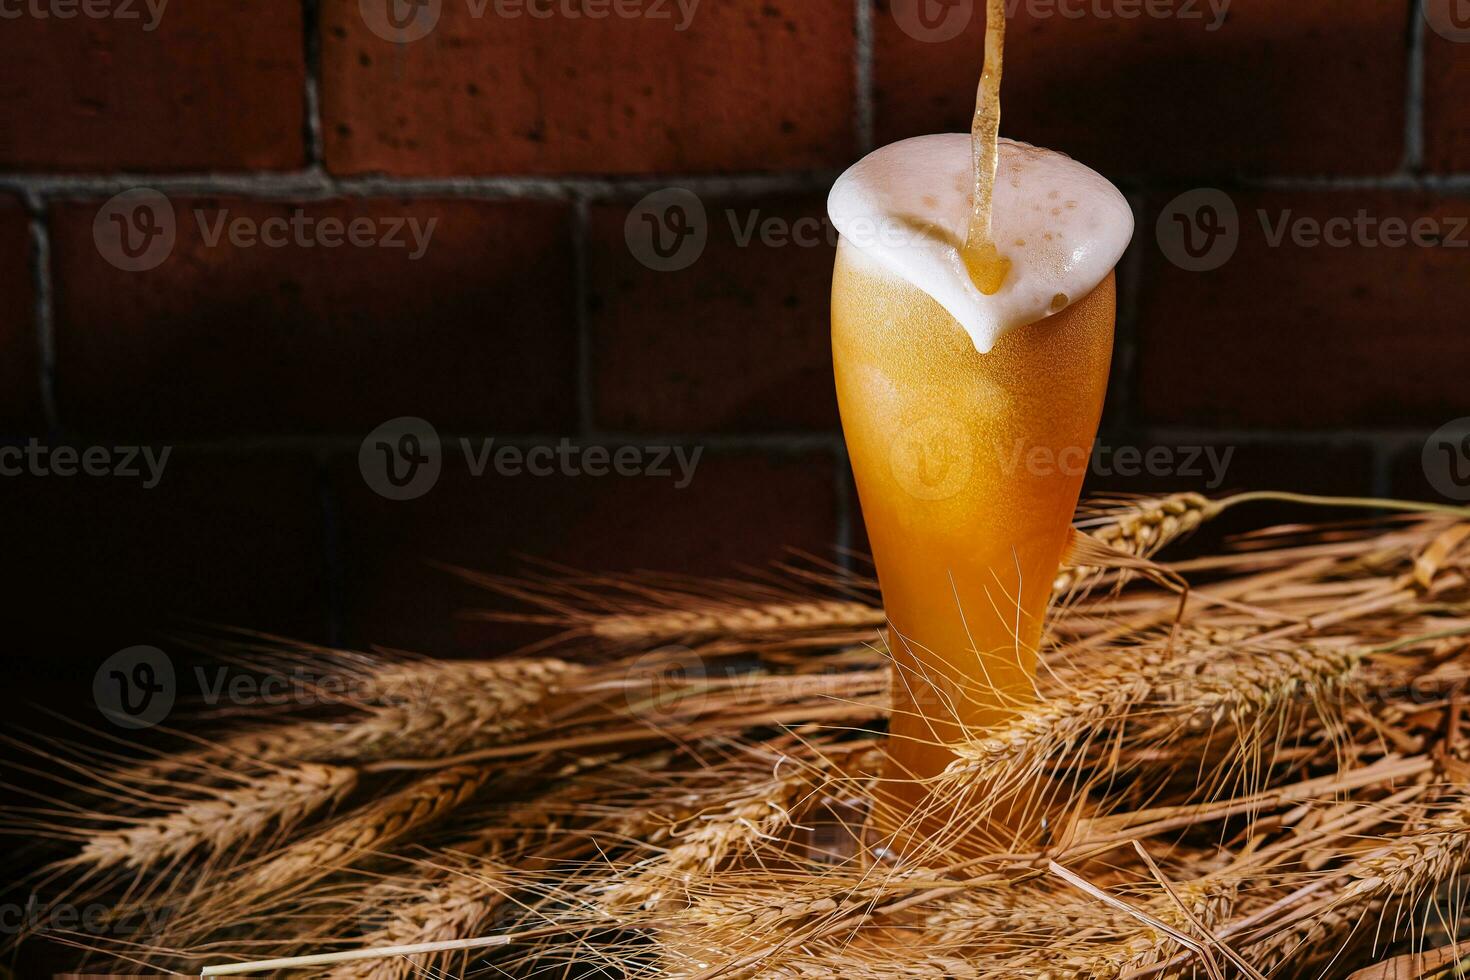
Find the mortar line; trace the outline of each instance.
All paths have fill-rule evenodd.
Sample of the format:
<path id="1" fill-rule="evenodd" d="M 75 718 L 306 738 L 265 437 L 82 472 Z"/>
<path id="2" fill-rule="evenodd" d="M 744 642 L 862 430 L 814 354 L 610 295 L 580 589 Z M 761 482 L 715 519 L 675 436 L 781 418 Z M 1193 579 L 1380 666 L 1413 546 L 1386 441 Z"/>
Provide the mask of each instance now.
<path id="1" fill-rule="evenodd" d="M 839 431 L 744 433 L 604 431 L 575 436 L 562 432 L 525 432 L 503 433 L 458 430 L 440 432 L 443 442 L 495 440 L 496 444 L 526 447 L 567 442 L 574 446 L 700 446 L 716 452 L 839 453 L 846 451 Z M 1164 444 L 1234 443 L 1246 446 L 1381 446 L 1394 453 L 1422 443 L 1432 426 L 1410 428 L 1327 430 L 1262 430 L 1216 429 L 1143 423 L 1102 433 L 1102 437 L 1121 445 L 1126 439 Z M 361 446 L 361 433 L 324 433 L 309 435 L 249 435 L 215 438 L 152 439 L 148 444 L 202 452 L 251 452 L 258 451 L 356 453 Z M 134 434 L 124 432 L 103 437 L 115 445 L 138 437 Z M 72 434 L 72 440 L 99 437 Z"/>
<path id="2" fill-rule="evenodd" d="M 39 388 L 43 412 L 47 427 L 52 433 L 60 431 L 60 420 L 56 395 L 56 348 L 54 326 L 54 310 L 51 268 L 51 248 L 48 219 L 43 207 L 38 206 L 32 209 L 29 226 L 33 299 L 33 326 L 38 347 Z"/>
<path id="3" fill-rule="evenodd" d="M 1400 173 L 1375 177 L 1287 177 L 1265 178 L 1243 183 L 1243 189 L 1288 190 L 1389 190 L 1422 191 L 1459 195 L 1470 193 L 1470 174 L 1437 174 Z"/>
<path id="4" fill-rule="evenodd" d="M 591 316 L 590 249 L 590 202 L 584 197 L 578 197 L 573 205 L 572 221 L 576 342 L 576 379 L 578 403 L 578 429 L 584 438 L 595 432 L 594 378 L 594 361 Z"/>
<path id="5" fill-rule="evenodd" d="M 1373 443 L 1370 449 L 1372 456 L 1372 496 L 1383 498 L 1391 496 L 1392 484 L 1392 467 L 1394 459 L 1397 454 L 1393 449 L 1381 443 Z"/>
<path id="6" fill-rule="evenodd" d="M 1143 248 L 1131 248 L 1125 253 L 1118 270 L 1117 322 L 1116 327 L 1116 352 L 1117 376 L 1110 378 L 1107 394 L 1113 408 L 1110 427 L 1126 429 L 1132 425 L 1137 415 L 1138 387 L 1137 363 L 1139 347 L 1138 338 L 1139 310 L 1144 266 Z M 1136 217 L 1146 213 L 1144 197 L 1135 194 L 1127 197 Z"/>
<path id="7" fill-rule="evenodd" d="M 1404 170 L 1416 175 L 1424 169 L 1425 124 L 1424 115 L 1427 16 L 1424 6 L 1425 0 L 1410 0 L 1410 15 L 1405 114 L 1405 155 Z"/>
<path id="8" fill-rule="evenodd" d="M 325 198 L 339 196 L 450 197 L 497 199 L 633 199 L 675 184 L 714 197 L 826 191 L 837 175 L 835 171 L 799 171 L 775 173 L 633 175 L 625 178 L 494 176 L 409 177 L 371 176 L 338 178 L 317 167 L 292 172 L 163 174 L 0 174 L 0 190 L 49 198 L 108 196 L 141 186 L 177 194 L 232 194 L 241 196 Z"/>
<path id="9" fill-rule="evenodd" d="M 320 101 L 321 52 L 320 21 L 320 0 L 302 0 L 304 63 L 305 72 L 303 98 L 304 120 L 307 163 L 310 168 L 322 168 L 324 164 L 324 150 Z"/>
<path id="10" fill-rule="evenodd" d="M 165 193 L 280 198 L 324 199 L 334 197 L 437 197 L 494 200 L 630 200 L 672 185 L 714 197 L 756 197 L 773 194 L 827 193 L 838 174 L 834 171 L 804 171 L 773 173 L 632 175 L 627 177 L 537 177 L 511 176 L 395 177 L 391 176 L 335 177 L 317 166 L 293 172 L 164 174 L 0 174 L 0 190 L 39 200 L 93 198 L 145 186 Z M 1470 195 L 1470 173 L 1442 174 L 1397 173 L 1373 176 L 1284 176 L 1215 181 L 1215 185 L 1228 190 L 1408 190 Z M 1129 195 L 1179 189 L 1179 181 L 1119 179 L 1116 183 Z"/>
<path id="11" fill-rule="evenodd" d="M 855 94 L 855 133 L 860 157 L 875 149 L 875 109 L 874 20 L 873 0 L 855 0 L 855 46 L 854 50 Z"/>
<path id="12" fill-rule="evenodd" d="M 834 479 L 834 506 L 836 523 L 835 562 L 844 570 L 851 571 L 853 567 L 852 556 L 856 517 L 853 502 L 853 489 L 848 479 L 849 465 L 845 442 L 839 435 L 835 442 Z"/>
<path id="13" fill-rule="evenodd" d="M 317 452 L 315 459 L 316 494 L 322 529 L 324 601 L 328 642 L 334 646 L 344 643 L 346 601 L 345 597 L 346 580 L 340 511 L 332 483 L 328 455 Z"/>
<path id="14" fill-rule="evenodd" d="M 743 434 L 739 433 L 598 432 L 583 436 L 560 433 L 498 433 L 479 431 L 440 431 L 441 443 L 457 443 L 460 439 L 478 442 L 493 439 L 497 446 L 529 447 L 558 444 L 564 440 L 575 447 L 605 446 L 612 448 L 623 446 L 701 448 L 720 453 L 758 452 L 795 455 L 838 451 L 841 447 L 840 436 L 833 432 Z M 326 433 L 300 436 L 270 435 L 209 438 L 152 439 L 148 443 L 188 452 L 248 453 L 263 451 L 340 454 L 356 454 L 361 446 L 362 434 Z M 114 445 L 138 437 L 125 432 L 107 439 Z"/>
<path id="15" fill-rule="evenodd" d="M 1150 424 L 1145 422 L 1135 427 L 1139 431 L 1154 435 L 1175 438 L 1205 438 L 1211 436 L 1249 443 L 1273 441 L 1283 443 L 1315 442 L 1324 443 L 1335 440 L 1361 442 L 1423 439 L 1430 429 L 1410 426 L 1398 427 L 1366 427 L 1320 430 L 1308 428 L 1266 429 L 1234 428 L 1230 427 L 1210 428 L 1185 424 L 1161 423 Z"/>

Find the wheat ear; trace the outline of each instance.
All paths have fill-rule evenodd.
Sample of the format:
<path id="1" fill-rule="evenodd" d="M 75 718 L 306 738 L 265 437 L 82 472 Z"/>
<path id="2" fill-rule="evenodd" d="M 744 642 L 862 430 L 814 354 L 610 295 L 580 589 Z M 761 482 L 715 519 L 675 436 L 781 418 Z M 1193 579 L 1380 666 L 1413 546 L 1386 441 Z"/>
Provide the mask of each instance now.
<path id="1" fill-rule="evenodd" d="M 587 669 L 553 657 L 459 664 L 451 663 L 390 667 L 376 673 L 364 688 L 377 703 L 361 703 L 360 712 L 339 723 L 310 721 L 244 732 L 204 751 L 200 757 L 232 762 L 237 766 L 297 760 L 320 762 L 369 762 L 397 756 L 441 757 L 499 744 L 543 724 L 535 710 L 578 682 Z"/>
<path id="2" fill-rule="evenodd" d="M 1250 946 L 1251 957 L 1266 973 L 1294 959 L 1301 950 L 1316 950 L 1327 946 L 1333 939 L 1350 935 L 1365 918 L 1382 912 L 1391 902 L 1412 900 L 1460 874 L 1470 857 L 1470 801 L 1461 801 L 1433 819 L 1421 830 L 1394 840 L 1390 845 L 1348 866 L 1340 875 L 1348 880 L 1346 886 L 1318 905 L 1318 914 L 1282 915 L 1291 925 Z"/>
<path id="3" fill-rule="evenodd" d="M 773 837 L 791 824 L 801 803 L 829 780 L 840 759 L 856 757 L 853 764 L 858 770 L 877 765 L 880 750 L 866 747 L 855 752 L 835 748 L 819 761 L 791 765 L 789 773 L 744 786 L 732 797 L 728 795 L 713 811 L 697 815 L 692 826 L 673 835 L 678 842 L 656 857 L 633 867 L 628 875 L 604 890 L 602 903 L 613 908 L 656 907 L 671 884 L 716 871 L 726 860 L 752 844 Z"/>
<path id="4" fill-rule="evenodd" d="M 265 776 L 247 778 L 236 786 L 204 789 L 205 797 L 160 816 L 134 819 L 128 826 L 93 834 L 73 862 L 101 869 L 121 866 L 140 870 L 184 858 L 200 850 L 218 855 L 257 840 L 273 828 L 279 833 L 286 833 L 310 815 L 344 798 L 357 783 L 357 773 L 349 768 L 307 764 L 277 770 Z"/>
<path id="5" fill-rule="evenodd" d="M 248 903 L 295 890 L 346 867 L 365 854 L 387 847 L 411 832 L 447 814 L 469 799 L 488 779 L 489 769 L 464 765 L 437 771 L 367 806 L 317 834 L 290 845 L 281 852 L 254 865 L 230 883 L 230 894 Z"/>
<path id="6" fill-rule="evenodd" d="M 1239 727 L 1302 694 L 1320 706 L 1324 694 L 1342 688 L 1367 655 L 1365 648 L 1308 646 L 1233 655 L 1208 644 L 1173 655 L 1159 649 L 1127 659 L 1114 659 L 1087 671 L 1088 682 L 1022 711 L 994 732 L 953 746 L 957 758 L 942 779 L 984 782 L 1006 775 L 1017 777 L 1064 747 L 1127 723 L 1141 705 L 1150 707 L 1143 742 L 1162 734 L 1199 732 L 1227 720 Z"/>
<path id="7" fill-rule="evenodd" d="M 785 603 L 768 603 L 749 606 L 721 605 L 700 609 L 674 609 L 645 614 L 611 615 L 596 618 L 589 627 L 590 633 L 599 638 L 623 644 L 654 644 L 715 638 L 748 637 L 774 634 L 784 636 L 807 633 L 874 628 L 885 624 L 885 615 L 880 608 L 857 602 L 829 600 Z"/>
<path id="8" fill-rule="evenodd" d="M 360 943 L 366 947 L 414 945 L 453 940 L 478 934 L 500 904 L 503 884 L 487 880 L 483 871 L 457 870 L 433 887 L 414 891 L 402 904 L 391 910 L 391 916 L 383 927 L 364 936 Z M 340 964 L 328 974 L 328 980 L 403 980 L 420 975 L 427 968 L 423 958 L 390 957 L 382 959 Z"/>
<path id="9" fill-rule="evenodd" d="M 1196 493 L 1183 493 L 1165 497 L 1146 499 L 1110 516 L 1108 522 L 1085 533 L 1104 549 L 1140 559 L 1150 558 L 1168 544 L 1191 533 L 1222 510 L 1223 505 Z M 1079 564 L 1062 569 L 1053 584 L 1054 595 L 1065 595 L 1076 591 L 1107 569 L 1097 566 Z"/>

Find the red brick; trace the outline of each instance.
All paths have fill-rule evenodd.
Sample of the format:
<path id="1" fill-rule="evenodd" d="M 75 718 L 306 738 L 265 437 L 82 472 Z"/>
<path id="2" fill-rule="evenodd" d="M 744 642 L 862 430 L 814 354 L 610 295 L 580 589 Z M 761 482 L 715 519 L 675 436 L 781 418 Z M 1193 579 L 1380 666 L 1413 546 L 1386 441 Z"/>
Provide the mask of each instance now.
<path id="1" fill-rule="evenodd" d="M 704 453 L 687 488 L 676 489 L 671 480 L 639 477 L 472 477 L 458 446 L 446 444 L 441 478 L 427 494 L 415 500 L 391 502 L 369 491 L 353 459 L 333 466 L 334 485 L 340 501 L 349 636 L 354 643 L 382 643 L 438 653 L 500 653 L 529 639 L 525 630 L 455 618 L 462 611 L 507 605 L 488 592 L 465 585 L 428 565 L 431 560 L 478 571 L 506 574 L 525 572 L 536 558 L 591 572 L 645 569 L 707 575 L 741 574 L 735 566 L 758 567 L 786 556 L 790 547 L 830 556 L 835 539 L 833 459 L 827 456 L 770 458 L 762 455 Z"/>
<path id="2" fill-rule="evenodd" d="M 624 234 L 630 203 L 595 208 L 591 223 L 592 315 L 597 422 L 604 428 L 620 431 L 751 431 L 781 429 L 834 429 L 837 422 L 831 363 L 829 309 L 833 254 L 821 200 L 779 198 L 753 201 L 710 201 L 706 206 L 709 236 L 704 252 L 690 267 L 677 271 L 655 271 L 636 259 Z M 784 234 L 762 235 L 765 227 Z M 795 227 L 802 245 L 789 235 Z"/>
<path id="3" fill-rule="evenodd" d="M 28 214 L 17 199 L 0 196 L 0 345 L 7 353 L 0 363 L 0 432 L 38 432 L 45 429 L 40 387 L 40 353 L 35 323 Z"/>
<path id="4" fill-rule="evenodd" d="M 445 1 L 437 26 L 424 38 L 404 44 L 386 42 L 367 27 L 356 0 L 327 0 L 323 5 L 323 125 L 327 164 L 336 173 L 385 171 L 399 174 L 756 171 L 835 166 L 849 161 L 854 152 L 853 105 L 854 4 L 849 0 L 732 0 L 700 4 L 686 31 L 675 30 L 681 18 L 674 0 L 656 5 L 673 19 L 568 17 L 556 11 L 582 8 L 583 0 L 485 0 L 483 17 L 472 16 L 479 5 Z M 546 18 L 498 16 L 501 8 L 553 10 Z"/>
<path id="5" fill-rule="evenodd" d="M 1470 42 L 1453 42 L 1429 30 L 1426 34 L 1426 56 L 1424 104 L 1425 148 L 1425 164 L 1429 170 L 1442 172 L 1463 172 L 1470 169 Z"/>
<path id="6" fill-rule="evenodd" d="M 310 638 L 325 639 L 327 624 L 324 540 L 314 462 L 308 457 L 272 454 L 228 455 L 174 447 L 154 488 L 145 487 L 141 479 L 118 475 L 7 475 L 0 478 L 0 495 L 11 524 L 0 561 L 9 594 L 12 628 L 28 636 L 54 635 L 56 646 L 44 648 L 60 661 L 66 659 L 68 638 L 93 649 L 141 644 L 189 622 L 239 626 Z"/>
<path id="7" fill-rule="evenodd" d="M 1463 412 L 1470 339 L 1463 327 L 1463 310 L 1470 306 L 1470 280 L 1465 275 L 1470 229 L 1459 228 L 1460 247 L 1299 247 L 1287 236 L 1279 247 L 1270 246 L 1260 212 L 1276 227 L 1289 210 L 1293 220 L 1356 219 L 1361 210 L 1379 220 L 1433 218 L 1449 234 L 1470 215 L 1470 201 L 1410 192 L 1277 192 L 1236 194 L 1241 230 L 1239 250 L 1224 266 L 1212 272 L 1186 272 L 1167 261 L 1153 238 L 1157 200 L 1146 210 L 1137 241 L 1145 259 L 1138 316 L 1140 405 L 1148 420 L 1209 426 L 1280 428 L 1400 427 L 1420 423 L 1438 424 Z"/>
<path id="8" fill-rule="evenodd" d="M 152 271 L 123 272 L 104 259 L 92 236 L 98 202 L 60 204 L 54 211 L 59 410 L 65 424 L 89 430 L 198 434 L 332 432 L 365 433 L 388 418 L 415 414 L 451 431 L 539 431 L 564 429 L 575 420 L 575 297 L 570 213 L 563 203 L 353 199 L 292 204 L 251 200 L 174 200 L 178 231 L 174 251 Z M 230 220 L 279 218 L 392 219 L 438 220 L 420 259 L 410 260 L 415 241 L 407 228 L 397 235 L 408 247 L 235 247 L 226 235 L 209 244 L 216 223 L 227 208 Z"/>
<path id="9" fill-rule="evenodd" d="M 7 21 L 0 35 L 0 60 L 8 66 L 0 86 L 0 166 L 18 170 L 217 170 L 290 169 L 304 164 L 304 49 L 300 3 L 290 0 L 248 4 L 211 0 L 168 4 L 153 31 L 143 29 L 152 19 L 146 3 L 112 4 L 139 14 L 139 19 L 36 18 L 30 15 Z"/>
<path id="10" fill-rule="evenodd" d="M 1113 178 L 1136 175 L 1373 173 L 1393 171 L 1403 155 L 1408 0 L 1314 0 L 1285 4 L 1269 0 L 1235 0 L 1219 30 L 1204 29 L 1214 19 L 1205 0 L 1190 7 L 1205 14 L 1204 20 L 1058 16 L 1055 10 L 1090 11 L 1097 5 L 1076 0 L 1018 4 L 1010 24 L 1004 91 L 1003 134 L 1066 152 Z M 904 31 L 889 9 L 895 0 L 878 0 L 875 59 L 877 134 L 881 143 L 923 133 L 968 130 L 982 61 L 983 5 L 977 1 L 967 31 L 947 42 L 919 42 Z M 1098 0 L 1104 10 L 1140 9 L 1119 0 Z"/>

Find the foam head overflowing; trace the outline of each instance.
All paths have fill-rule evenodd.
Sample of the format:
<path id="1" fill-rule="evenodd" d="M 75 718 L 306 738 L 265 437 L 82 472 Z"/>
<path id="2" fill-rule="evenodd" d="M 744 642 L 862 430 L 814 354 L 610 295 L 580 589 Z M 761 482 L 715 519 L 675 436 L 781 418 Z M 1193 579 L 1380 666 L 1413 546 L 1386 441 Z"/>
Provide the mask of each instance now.
<path id="1" fill-rule="evenodd" d="M 978 351 L 988 353 L 1005 332 L 1057 313 L 1096 288 L 1116 265 L 1130 241 L 1135 223 L 1124 196 L 1101 175 L 1061 154 L 1002 139 L 993 206 L 993 241 L 1010 267 L 999 290 L 989 296 L 978 287 L 962 253 L 972 209 L 974 177 L 970 134 L 945 134 L 910 139 L 879 149 L 850 168 L 836 183 L 829 198 L 829 215 L 846 242 L 891 272 L 932 296 L 971 336 Z"/>

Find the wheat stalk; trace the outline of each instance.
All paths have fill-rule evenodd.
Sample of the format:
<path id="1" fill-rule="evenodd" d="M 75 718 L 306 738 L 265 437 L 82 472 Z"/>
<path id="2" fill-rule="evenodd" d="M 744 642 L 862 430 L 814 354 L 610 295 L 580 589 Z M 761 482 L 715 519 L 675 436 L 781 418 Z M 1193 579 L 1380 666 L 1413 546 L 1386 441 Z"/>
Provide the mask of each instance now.
<path id="1" fill-rule="evenodd" d="M 1223 510 L 1225 505 L 1195 493 L 1183 493 L 1165 497 L 1144 499 L 1106 517 L 1106 523 L 1088 532 L 1090 538 L 1104 549 L 1139 559 L 1150 558 L 1168 544 L 1191 533 Z M 1053 593 L 1058 596 L 1074 593 L 1106 569 L 1099 566 L 1081 564 L 1065 568 L 1053 582 Z"/>
<path id="2" fill-rule="evenodd" d="M 834 770 L 845 762 L 859 770 L 876 765 L 879 751 L 868 747 L 847 750 L 837 746 L 816 762 L 797 762 L 787 765 L 788 772 L 751 785 L 742 786 L 705 812 L 698 814 L 687 829 L 671 832 L 676 843 L 657 856 L 634 866 L 627 875 L 611 883 L 600 898 L 608 908 L 653 907 L 670 897 L 670 890 L 716 870 L 729 859 L 754 844 L 773 837 L 792 824 L 796 812 L 804 801 L 830 782 Z"/>
<path id="3" fill-rule="evenodd" d="M 1362 646 L 1312 643 L 1280 649 L 1244 650 L 1222 661 L 1195 660 L 1183 667 L 1187 676 L 1169 679 L 1154 692 L 1154 700 L 1169 707 L 1168 716 L 1158 721 L 1155 731 L 1172 728 L 1196 732 L 1211 729 L 1226 719 L 1239 725 L 1247 719 L 1268 715 L 1273 708 L 1300 700 L 1321 709 L 1327 700 L 1343 693 L 1372 651 Z"/>
<path id="4" fill-rule="evenodd" d="M 852 601 L 826 600 L 785 603 L 766 603 L 746 606 L 716 605 L 704 608 L 674 609 L 643 614 L 601 616 L 594 619 L 588 628 L 592 636 L 622 644 L 653 644 L 696 641 L 705 639 L 773 635 L 790 636 L 808 633 L 869 629 L 884 625 L 886 617 L 880 608 Z"/>
<path id="5" fill-rule="evenodd" d="M 1172 896 L 1155 900 L 1149 910 L 1152 916 L 1187 935 L 1194 934 L 1195 939 L 1204 939 L 1198 933 L 1199 927 L 1211 931 L 1227 920 L 1234 909 L 1241 890 L 1241 882 L 1227 879 L 1205 879 L 1171 886 Z M 1120 977 L 1169 960 L 1180 952 L 1179 942 L 1146 924 L 1129 938 L 1079 964 L 1100 980 Z"/>
<path id="6" fill-rule="evenodd" d="M 505 741 L 540 724 L 531 711 L 562 691 L 569 679 L 579 677 L 583 669 L 559 660 L 524 660 L 498 664 L 476 665 L 461 678 L 445 665 L 444 680 L 427 695 L 407 702 L 373 709 L 367 718 L 344 727 L 317 750 L 322 757 L 370 760 L 396 756 L 445 756 Z"/>
<path id="7" fill-rule="evenodd" d="M 1350 934 L 1369 916 L 1380 914 L 1393 902 L 1412 900 L 1460 874 L 1470 859 L 1470 801 L 1462 801 L 1429 821 L 1424 828 L 1394 840 L 1386 847 L 1349 865 L 1339 876 L 1348 882 L 1344 888 L 1312 907 L 1317 913 L 1309 915 L 1298 909 L 1289 926 L 1250 946 L 1250 954 L 1263 970 L 1272 971 L 1304 950 L 1310 957 L 1334 939 Z"/>
<path id="8" fill-rule="evenodd" d="M 389 908 L 387 924 L 363 936 L 363 944 L 369 946 L 398 946 L 447 941 L 477 934 L 500 906 L 507 879 L 483 867 L 456 869 L 431 886 L 408 889 L 395 906 Z M 427 966 L 424 958 L 391 957 L 383 959 L 341 964 L 328 973 L 329 980 L 404 980 L 419 975 Z"/>
<path id="9" fill-rule="evenodd" d="M 204 788 L 206 796 L 161 816 L 131 819 L 126 827 L 93 833 L 74 862 L 100 869 L 121 866 L 139 870 L 184 858 L 199 850 L 218 855 L 239 848 L 262 837 L 272 827 L 283 835 L 312 814 L 343 799 L 357 784 L 357 772 L 348 768 L 307 764 L 286 768 L 224 788 Z"/>
<path id="10" fill-rule="evenodd" d="M 224 905 L 257 904 L 269 898 L 279 900 L 282 893 L 299 889 L 349 865 L 361 857 L 395 843 L 409 833 L 447 815 L 475 794 L 489 777 L 488 769 L 466 766 L 436 771 L 365 807 L 312 836 L 292 844 L 278 854 L 266 858 L 245 869 L 230 884 L 230 895 L 224 897 Z"/>
<path id="11" fill-rule="evenodd" d="M 1327 694 L 1342 689 L 1369 652 L 1359 647 L 1308 645 L 1293 648 L 1231 651 L 1208 644 L 1172 652 L 1168 647 L 1144 650 L 1127 659 L 1114 657 L 1074 672 L 1079 683 L 1056 696 L 1022 710 L 995 731 L 951 746 L 957 759 L 940 779 L 953 784 L 957 779 L 983 784 L 1002 776 L 1023 777 L 1036 763 L 1068 747 L 1141 722 L 1142 730 L 1133 739 L 1148 742 L 1212 729 L 1226 719 L 1239 728 L 1302 695 L 1321 708 Z"/>
<path id="12" fill-rule="evenodd" d="M 310 721 L 260 729 L 233 736 L 195 756 L 246 765 L 272 764 L 290 760 L 361 763 L 400 756 L 439 758 L 504 742 L 546 724 L 535 710 L 574 685 L 585 675 L 585 668 L 553 657 L 458 664 L 390 666 L 374 673 L 363 688 L 376 703 L 362 702 L 354 716 L 342 722 Z"/>
<path id="13" fill-rule="evenodd" d="M 1437 519 L 1381 534 L 1333 530 L 1274 549 L 1260 536 L 1249 553 L 1210 556 L 1174 569 L 1212 576 L 1189 600 L 1145 583 L 1067 608 L 1040 701 L 957 747 L 960 759 L 933 787 L 940 801 L 971 801 L 917 859 L 861 825 L 875 794 L 876 744 L 821 733 L 823 725 L 868 723 L 831 710 L 878 690 L 883 672 L 841 646 L 882 619 L 863 603 L 802 602 L 758 585 L 613 592 L 603 601 L 580 580 L 561 592 L 580 635 L 627 644 L 693 636 L 721 651 L 765 654 L 756 674 L 690 680 L 677 725 L 634 725 L 618 699 L 652 697 L 621 662 L 582 667 L 533 658 L 466 664 L 351 662 L 360 683 L 335 721 L 305 719 L 225 740 L 233 749 L 172 759 L 177 778 L 120 785 L 119 816 L 102 831 L 61 830 L 81 839 L 82 884 L 100 868 L 186 868 L 181 882 L 197 912 L 121 952 L 187 965 L 186 955 L 328 946 L 305 966 L 350 962 L 332 980 L 404 980 L 415 969 L 450 969 L 472 944 L 512 976 L 572 963 L 647 977 L 882 980 L 1180 977 L 1215 970 L 1197 957 L 1290 972 L 1341 946 L 1343 937 L 1455 877 L 1470 855 L 1470 802 L 1404 824 L 1406 808 L 1422 815 L 1435 769 L 1448 781 L 1470 780 L 1470 704 L 1459 690 L 1470 673 L 1470 650 L 1456 640 L 1470 631 L 1460 532 Z M 1249 495 L 1212 504 L 1197 496 L 1144 503 L 1094 534 L 1115 553 L 1147 556 L 1226 506 Z M 338 797 L 267 790 L 274 772 L 262 757 L 303 772 L 337 758 L 361 762 L 362 779 L 407 763 L 429 771 L 418 783 L 359 787 L 360 808 L 327 818 Z M 1001 842 L 983 826 L 995 789 L 1030 783 L 1058 797 L 1044 841 Z M 463 805 L 502 761 L 462 766 L 453 751 L 468 744 L 536 759 L 526 778 L 498 781 L 496 800 Z M 657 764 L 568 759 L 570 753 L 661 739 Z M 840 822 L 858 853 L 830 854 L 805 836 L 830 818 Z M 125 875 L 96 876 L 135 907 L 157 901 L 156 874 L 135 888 Z M 1206 774 L 1259 756 L 1248 790 Z M 1357 700 L 1370 686 L 1427 679 L 1433 690 Z M 1160 898 L 1153 855 L 1184 882 Z M 376 960 L 345 940 L 413 952 Z M 492 923 L 505 908 L 518 909 L 511 932 Z M 148 797 L 167 792 L 173 799 L 159 818 Z M 1369 835 L 1391 825 L 1407 828 L 1385 841 Z M 1118 857 L 1119 842 L 1138 842 L 1139 855 Z"/>
<path id="14" fill-rule="evenodd" d="M 736 879 L 724 887 L 728 894 L 698 897 L 674 919 L 676 926 L 686 923 L 703 928 L 757 935 L 764 935 L 808 921 L 843 917 L 869 909 L 886 896 L 914 889 L 916 883 L 931 884 L 941 876 L 933 869 L 913 868 L 900 871 L 880 872 L 846 880 L 838 876 L 808 880 L 776 878 L 770 881 Z"/>

